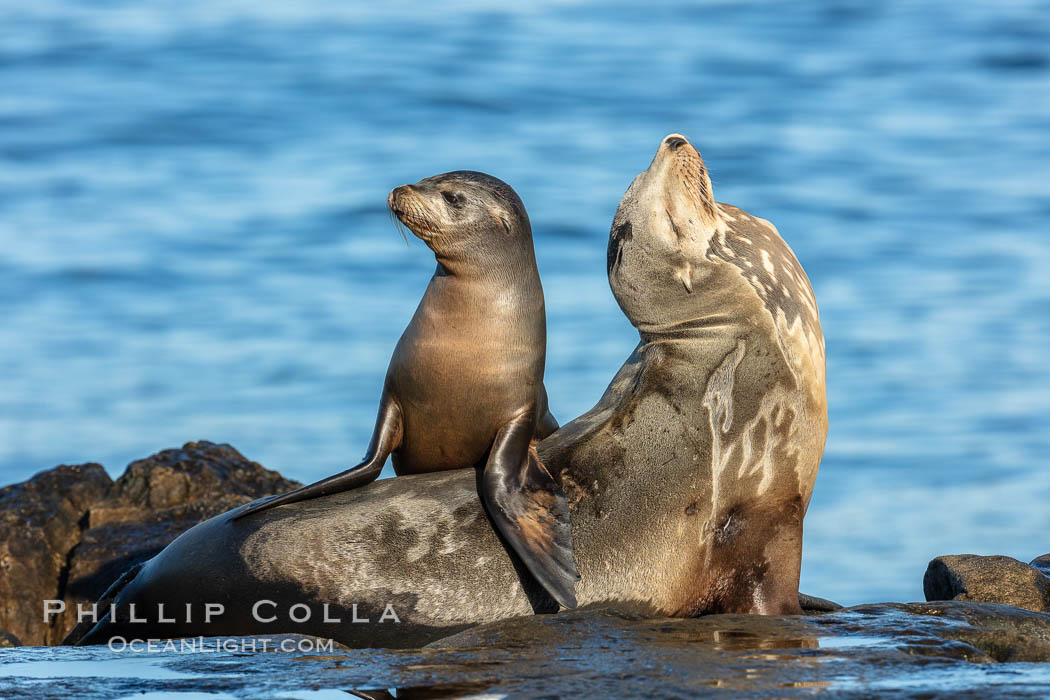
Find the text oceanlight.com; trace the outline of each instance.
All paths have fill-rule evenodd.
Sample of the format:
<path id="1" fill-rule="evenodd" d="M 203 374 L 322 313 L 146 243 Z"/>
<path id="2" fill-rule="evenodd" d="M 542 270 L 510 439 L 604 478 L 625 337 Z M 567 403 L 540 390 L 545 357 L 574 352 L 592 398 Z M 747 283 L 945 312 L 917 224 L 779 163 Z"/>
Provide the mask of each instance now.
<path id="1" fill-rule="evenodd" d="M 333 652 L 334 644 L 331 639 L 309 638 L 269 638 L 255 637 L 233 638 L 185 638 L 176 640 L 142 639 L 127 640 L 123 637 L 117 636 L 109 639 L 108 646 L 111 651 L 119 653 L 193 653 L 294 652 L 310 653 L 321 652 Z"/>

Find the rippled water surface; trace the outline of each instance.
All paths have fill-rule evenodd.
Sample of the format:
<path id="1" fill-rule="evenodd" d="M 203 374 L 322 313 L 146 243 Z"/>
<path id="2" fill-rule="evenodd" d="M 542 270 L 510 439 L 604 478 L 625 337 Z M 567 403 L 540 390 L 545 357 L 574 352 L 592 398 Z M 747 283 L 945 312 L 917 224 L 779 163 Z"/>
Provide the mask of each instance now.
<path id="1" fill-rule="evenodd" d="M 131 459 L 199 437 L 232 443 L 250 457 L 299 480 L 313 480 L 357 461 L 368 440 L 386 363 L 432 272 L 433 258 L 418 240 L 406 245 L 388 219 L 384 200 L 390 187 L 454 168 L 489 171 L 513 184 L 529 208 L 547 298 L 549 339 L 546 380 L 554 413 L 564 422 L 593 406 L 636 338 L 611 296 L 605 277 L 605 241 L 617 200 L 667 132 L 682 131 L 699 146 L 712 172 L 716 196 L 775 222 L 814 281 L 827 342 L 831 434 L 806 525 L 803 589 L 844 602 L 921 598 L 921 576 L 928 558 L 945 552 L 1006 553 L 1026 560 L 1050 550 L 1050 374 L 1046 359 L 1050 336 L 1050 6 L 1047 2 L 921 3 L 525 3 L 518 9 L 495 9 L 488 3 L 382 4 L 38 1 L 4 4 L 0 46 L 0 483 L 14 482 L 60 462 L 100 461 L 116 476 Z"/>

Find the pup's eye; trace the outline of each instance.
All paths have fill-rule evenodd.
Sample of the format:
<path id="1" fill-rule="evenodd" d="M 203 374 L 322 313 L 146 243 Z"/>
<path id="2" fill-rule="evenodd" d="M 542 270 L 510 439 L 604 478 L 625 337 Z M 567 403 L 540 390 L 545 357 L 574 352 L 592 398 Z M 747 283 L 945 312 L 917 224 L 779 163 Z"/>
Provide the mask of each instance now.
<path id="1" fill-rule="evenodd" d="M 460 196 L 454 193 L 446 191 L 442 191 L 441 194 L 445 201 L 450 205 L 458 208 L 461 204 L 461 200 Z"/>

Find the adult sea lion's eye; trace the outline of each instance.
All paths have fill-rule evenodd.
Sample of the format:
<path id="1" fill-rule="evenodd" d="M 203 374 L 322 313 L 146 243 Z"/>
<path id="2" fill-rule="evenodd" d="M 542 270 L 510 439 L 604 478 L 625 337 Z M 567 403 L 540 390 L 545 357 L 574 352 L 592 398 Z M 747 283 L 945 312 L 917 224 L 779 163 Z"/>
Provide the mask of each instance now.
<path id="1" fill-rule="evenodd" d="M 448 204 L 455 207 L 459 207 L 461 204 L 460 198 L 457 194 L 445 191 L 441 191 L 442 196 Z"/>

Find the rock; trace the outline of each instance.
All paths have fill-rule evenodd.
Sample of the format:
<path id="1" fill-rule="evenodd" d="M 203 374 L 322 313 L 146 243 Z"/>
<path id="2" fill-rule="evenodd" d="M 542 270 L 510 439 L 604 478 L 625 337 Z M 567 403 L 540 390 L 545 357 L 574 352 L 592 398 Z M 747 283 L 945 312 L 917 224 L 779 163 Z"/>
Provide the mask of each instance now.
<path id="1" fill-rule="evenodd" d="M 126 570 L 154 556 L 184 531 L 200 522 L 257 498 L 293 489 L 301 485 L 244 457 L 230 445 L 199 441 L 185 444 L 181 449 L 169 449 L 130 464 L 123 475 L 113 483 L 106 499 L 90 507 L 88 526 L 70 560 L 68 583 L 65 593 L 67 612 L 55 619 L 56 632 L 47 642 L 58 645 L 77 622 L 77 605 L 82 604 L 87 608 Z"/>
<path id="2" fill-rule="evenodd" d="M 1028 564 L 1048 577 L 1050 577 L 1050 554 L 1045 554 L 1033 560 Z"/>
<path id="3" fill-rule="evenodd" d="M 832 612 L 843 608 L 844 607 L 832 601 L 814 596 L 809 595 L 799 592 L 799 602 L 800 606 L 804 612 Z"/>
<path id="4" fill-rule="evenodd" d="M 251 697 L 282 697 L 308 687 L 316 691 L 337 690 L 368 698 L 495 696 L 530 697 L 600 696 L 621 697 L 698 697 L 718 691 L 733 697 L 798 697 L 824 693 L 834 697 L 1045 697 L 1047 667 L 1033 662 L 1050 660 L 1050 616 L 992 603 L 952 602 L 866 605 L 813 616 L 714 615 L 681 619 L 648 619 L 641 615 L 596 608 L 516 618 L 470 628 L 418 649 L 310 648 L 315 638 L 289 637 L 308 644 L 298 653 L 245 653 L 239 641 L 258 651 L 257 643 L 266 642 L 272 650 L 281 637 L 223 639 L 233 645 L 213 654 L 168 654 L 164 666 L 170 676 L 121 677 L 123 657 L 103 647 L 47 650 L 60 670 L 62 659 L 91 659 L 99 665 L 98 677 L 61 679 L 63 691 L 72 695 L 124 695 L 139 690 L 157 693 L 185 691 L 186 677 L 233 695 Z M 28 697 L 47 689 L 40 680 L 0 674 L 0 693 Z M 4 660 L 35 661 L 40 657 L 13 650 Z"/>
<path id="5" fill-rule="evenodd" d="M 9 648 L 21 646 L 21 642 L 18 638 L 4 630 L 0 630 L 0 648 Z"/>
<path id="6" fill-rule="evenodd" d="M 38 474 L 28 481 L 0 489 L 0 582 L 0 627 L 25 645 L 59 644 L 76 622 L 77 603 L 92 604 L 123 571 L 153 556 L 185 530 L 202 521 L 254 499 L 295 488 L 300 485 L 243 457 L 234 447 L 202 441 L 163 451 L 129 465 L 123 476 L 113 483 L 101 465 L 60 466 Z M 43 624 L 44 600 L 63 600 L 67 611 L 52 616 L 50 624 Z"/>
<path id="7" fill-rule="evenodd" d="M 106 504 L 101 505 L 99 526 L 129 507 L 150 510 L 167 508 L 194 503 L 215 501 L 226 496 L 240 496 L 242 502 L 296 488 L 302 484 L 285 479 L 278 473 L 247 459 L 230 445 L 202 441 L 186 443 L 181 449 L 165 450 L 145 459 L 132 462 L 121 477 L 114 483 Z M 91 527 L 96 526 L 93 513 Z"/>
<path id="8" fill-rule="evenodd" d="M 855 606 L 827 615 L 811 618 L 829 631 L 836 631 L 844 636 L 855 633 L 879 635 L 910 656 L 931 656 L 956 659 L 981 664 L 997 662 L 1050 662 L 1050 615 L 1033 612 L 1005 604 L 946 601 L 923 603 L 884 603 Z"/>
<path id="9" fill-rule="evenodd" d="M 999 604 L 954 602 L 865 605 L 816 616 L 713 615 L 696 618 L 661 619 L 597 608 L 516 618 L 470 628 L 418 649 L 311 647 L 316 638 L 287 635 L 247 638 L 221 637 L 228 646 L 216 650 L 216 638 L 180 640 L 212 647 L 208 653 L 168 653 L 158 668 L 129 663 L 129 654 L 98 647 L 5 650 L 0 674 L 0 697 L 131 697 L 136 693 L 167 696 L 202 688 L 233 697 L 302 697 L 304 687 L 320 696 L 382 698 L 489 697 L 642 697 L 685 698 L 717 696 L 748 698 L 844 697 L 849 698 L 1024 697 L 1045 698 L 1050 669 L 1046 664 L 999 662 L 1050 660 L 1050 616 Z M 39 668 L 42 658 L 53 664 L 47 679 L 9 671 L 12 666 Z M 96 674 L 62 677 L 68 661 L 98 665 Z M 283 639 L 306 643 L 290 653 L 259 653 L 264 642 L 272 649 Z"/>
<path id="10" fill-rule="evenodd" d="M 1000 603 L 1038 612 L 1050 612 L 1050 580 L 1036 568 L 1012 558 L 1003 556 L 953 555 L 937 557 L 930 562 L 923 581 L 925 597 L 928 601 L 947 600 Z"/>
<path id="11" fill-rule="evenodd" d="M 43 601 L 61 599 L 68 570 L 70 552 L 80 540 L 89 507 L 104 497 L 111 485 L 110 478 L 99 463 L 72 466 L 63 465 L 36 475 L 27 481 L 0 489 L 0 520 L 3 524 L 0 540 L 0 626 L 28 646 L 48 643 L 47 630 L 43 623 Z"/>
<path id="12" fill-rule="evenodd" d="M 991 603 L 973 604 L 958 603 L 958 607 L 947 608 L 942 605 L 931 609 L 923 609 L 921 604 L 913 604 L 910 611 L 964 622 L 967 626 L 947 628 L 941 633 L 944 637 L 966 643 L 985 652 L 996 662 L 1050 662 L 1050 615 L 1031 612 L 1011 606 Z"/>

